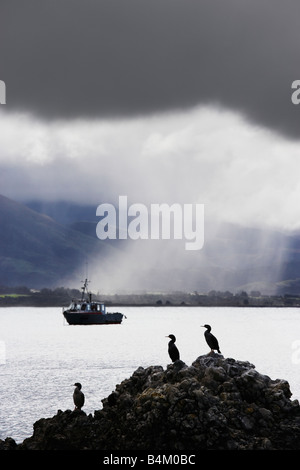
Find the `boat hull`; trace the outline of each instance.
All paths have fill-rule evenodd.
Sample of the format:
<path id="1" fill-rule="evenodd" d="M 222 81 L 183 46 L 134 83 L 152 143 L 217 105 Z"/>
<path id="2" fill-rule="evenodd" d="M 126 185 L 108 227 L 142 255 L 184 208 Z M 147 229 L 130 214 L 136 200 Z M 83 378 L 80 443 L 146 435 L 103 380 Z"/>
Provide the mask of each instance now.
<path id="1" fill-rule="evenodd" d="M 123 318 L 123 314 L 118 312 L 112 313 L 100 314 L 96 313 L 76 312 L 64 311 L 63 314 L 69 325 L 80 325 L 113 324 L 120 324 Z"/>

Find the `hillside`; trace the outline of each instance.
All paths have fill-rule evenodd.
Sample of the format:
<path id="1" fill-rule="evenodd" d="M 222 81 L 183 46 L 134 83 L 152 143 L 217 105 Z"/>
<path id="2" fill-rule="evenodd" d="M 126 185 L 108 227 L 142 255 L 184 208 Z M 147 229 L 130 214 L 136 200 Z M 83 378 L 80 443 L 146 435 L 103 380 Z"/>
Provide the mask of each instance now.
<path id="1" fill-rule="evenodd" d="M 101 241 L 64 226 L 58 223 L 48 216 L 39 213 L 21 204 L 0 195 L 0 218 L 1 222 L 0 235 L 0 285 L 25 285 L 29 287 L 50 287 L 65 279 L 70 279 L 76 272 L 83 273 L 86 261 L 96 253 L 103 253 L 104 257 L 112 248 L 100 242 Z"/>

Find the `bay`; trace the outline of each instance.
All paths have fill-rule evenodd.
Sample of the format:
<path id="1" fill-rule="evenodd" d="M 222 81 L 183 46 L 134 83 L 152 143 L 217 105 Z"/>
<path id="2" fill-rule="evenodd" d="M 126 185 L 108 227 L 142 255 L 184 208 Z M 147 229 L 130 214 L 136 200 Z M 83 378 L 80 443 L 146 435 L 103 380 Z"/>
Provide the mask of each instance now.
<path id="1" fill-rule="evenodd" d="M 258 372 L 268 375 L 273 379 L 279 378 L 288 380 L 294 399 L 300 399 L 300 311 L 294 308 L 180 307 L 128 307 L 108 308 L 109 311 L 119 310 L 127 316 L 121 325 L 70 326 L 64 321 L 61 308 L 0 308 L 0 438 L 13 437 L 17 443 L 32 435 L 34 422 L 41 418 L 52 417 L 59 410 L 74 409 L 72 398 L 74 382 L 81 382 L 86 399 L 84 410 L 87 414 L 102 408 L 101 400 L 109 395 L 121 381 L 129 377 L 140 366 L 162 365 L 165 369 L 170 362 L 167 351 L 168 335 L 173 333 L 183 361 L 189 366 L 198 356 L 210 352 L 204 340 L 204 329 L 200 326 L 208 322 L 212 327 L 212 332 L 218 339 L 223 356 L 254 363 Z"/>

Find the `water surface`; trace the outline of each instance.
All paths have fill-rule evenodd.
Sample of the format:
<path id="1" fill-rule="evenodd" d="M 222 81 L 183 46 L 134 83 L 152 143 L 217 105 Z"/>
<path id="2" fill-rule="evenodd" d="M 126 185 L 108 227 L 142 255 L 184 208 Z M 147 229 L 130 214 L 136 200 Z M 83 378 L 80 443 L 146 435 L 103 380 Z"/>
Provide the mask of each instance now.
<path id="1" fill-rule="evenodd" d="M 167 352 L 168 334 L 175 334 L 182 359 L 189 366 L 198 356 L 210 352 L 204 340 L 204 329 L 199 326 L 207 323 L 211 324 L 213 333 L 217 336 L 223 356 L 252 362 L 258 371 L 269 376 L 273 379 L 282 378 L 289 381 L 294 400 L 300 398 L 300 314 L 298 309 L 292 308 L 168 307 L 118 307 L 127 317 L 121 325 L 70 326 L 66 324 L 60 308 L 10 308 L 0 308 L 0 438 L 12 437 L 18 442 L 32 435 L 34 422 L 43 417 L 52 417 L 59 410 L 73 409 L 72 395 L 74 382 L 81 382 L 86 397 L 85 412 L 89 414 L 102 407 L 101 400 L 109 395 L 122 380 L 129 377 L 140 366 L 161 365 L 165 368 L 170 361 Z"/>

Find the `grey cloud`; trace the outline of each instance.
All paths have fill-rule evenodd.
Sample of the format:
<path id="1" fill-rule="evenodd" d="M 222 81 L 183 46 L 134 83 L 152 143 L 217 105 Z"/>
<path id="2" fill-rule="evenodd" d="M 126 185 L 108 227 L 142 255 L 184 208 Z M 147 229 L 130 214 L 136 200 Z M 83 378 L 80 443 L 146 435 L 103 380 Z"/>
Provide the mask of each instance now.
<path id="1" fill-rule="evenodd" d="M 225 0 L 114 0 L 110 1 L 78 0 L 29 0 L 25 2 L 16 0 L 2 0 L 0 8 L 0 73 L 7 86 L 7 111 L 23 110 L 35 113 L 43 118 L 61 118 L 129 116 L 175 110 L 209 103 L 218 104 L 244 113 L 249 119 L 295 137 L 299 136 L 299 109 L 291 103 L 291 82 L 300 77 L 299 24 L 300 3 L 296 1 Z"/>
<path id="2" fill-rule="evenodd" d="M 19 201 L 38 200 L 64 200 L 96 206 L 102 202 L 117 203 L 119 195 L 127 195 L 131 203 L 184 203 L 196 202 L 205 204 L 207 213 L 216 220 L 221 219 L 249 226 L 271 226 L 284 229 L 299 229 L 299 145 L 262 128 L 251 126 L 236 113 L 216 109 L 200 107 L 188 112 L 122 120 L 67 121 L 41 122 L 30 117 L 0 114 L 0 127 L 2 132 L 0 144 L 0 186 L 2 194 Z"/>

